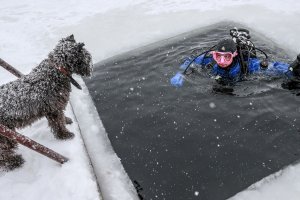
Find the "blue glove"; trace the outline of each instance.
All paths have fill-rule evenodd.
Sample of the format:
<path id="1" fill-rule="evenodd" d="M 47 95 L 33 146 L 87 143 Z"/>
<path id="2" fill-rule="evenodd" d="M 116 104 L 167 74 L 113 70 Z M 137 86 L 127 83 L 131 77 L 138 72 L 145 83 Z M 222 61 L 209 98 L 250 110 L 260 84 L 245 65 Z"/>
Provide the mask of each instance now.
<path id="1" fill-rule="evenodd" d="M 171 84 L 176 87 L 180 87 L 182 86 L 184 81 L 183 76 L 185 75 L 182 75 L 179 71 L 175 76 L 171 78 Z"/>

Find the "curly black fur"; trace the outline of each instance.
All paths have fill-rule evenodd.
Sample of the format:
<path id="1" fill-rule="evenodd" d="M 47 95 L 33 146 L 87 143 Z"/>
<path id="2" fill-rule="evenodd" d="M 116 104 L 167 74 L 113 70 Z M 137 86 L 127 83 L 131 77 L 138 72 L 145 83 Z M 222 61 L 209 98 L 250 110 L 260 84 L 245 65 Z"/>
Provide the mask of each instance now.
<path id="1" fill-rule="evenodd" d="M 70 79 L 67 75 L 77 74 L 83 76 L 90 76 L 92 69 L 92 58 L 90 53 L 84 48 L 84 44 L 76 42 L 73 35 L 61 39 L 53 51 L 49 53 L 48 58 L 44 59 L 41 63 L 28 74 L 17 80 L 0 86 L 0 123 L 12 129 L 26 127 L 42 117 L 46 117 L 54 135 L 58 139 L 69 139 L 74 137 L 73 133 L 67 130 L 65 123 L 71 123 L 70 119 L 65 117 L 64 111 L 69 100 L 71 89 Z M 24 161 L 20 156 L 15 154 L 14 149 L 18 146 L 15 142 L 0 136 L 0 168 L 11 169 L 21 166 Z M 58 69 L 63 67 L 65 74 Z"/>

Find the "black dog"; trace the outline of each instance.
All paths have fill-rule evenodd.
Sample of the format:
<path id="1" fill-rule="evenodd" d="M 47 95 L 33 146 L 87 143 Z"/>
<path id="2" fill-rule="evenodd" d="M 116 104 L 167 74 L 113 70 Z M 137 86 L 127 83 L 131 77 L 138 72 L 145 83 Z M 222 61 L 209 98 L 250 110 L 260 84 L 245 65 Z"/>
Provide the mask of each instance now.
<path id="1" fill-rule="evenodd" d="M 76 43 L 73 35 L 61 39 L 53 51 L 49 53 L 48 57 L 44 60 L 30 73 L 15 81 L 0 86 L 0 123 L 12 129 L 26 127 L 42 117 L 46 117 L 54 135 L 58 139 L 69 139 L 74 137 L 74 134 L 66 129 L 65 124 L 72 123 L 70 118 L 65 117 L 64 111 L 69 100 L 69 96 L 71 91 L 71 83 L 76 83 L 71 76 L 74 73 L 83 76 L 90 76 L 92 69 L 92 59 L 91 54 L 83 47 L 84 43 Z M 15 150 L 17 143 L 4 137 L 0 136 L 0 168 L 7 170 L 13 169 L 22 165 L 24 161 L 20 155 L 15 154 Z"/>

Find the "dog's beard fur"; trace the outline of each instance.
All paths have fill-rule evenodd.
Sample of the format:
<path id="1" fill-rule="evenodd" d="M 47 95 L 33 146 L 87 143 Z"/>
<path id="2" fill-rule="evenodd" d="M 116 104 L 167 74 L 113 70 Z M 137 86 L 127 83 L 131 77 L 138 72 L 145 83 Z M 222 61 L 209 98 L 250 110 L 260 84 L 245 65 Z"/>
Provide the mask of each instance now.
<path id="1" fill-rule="evenodd" d="M 63 68 L 70 76 L 74 73 L 83 76 L 90 76 L 93 67 L 91 54 L 84 48 L 84 44 L 76 42 L 73 35 L 61 39 L 53 51 L 49 53 L 48 58 L 42 61 L 37 67 L 33 69 L 31 73 L 15 81 L 0 86 L 0 123 L 12 129 L 24 127 L 43 117 L 46 117 L 53 133 L 56 138 L 61 139 L 67 139 L 71 138 L 75 135 L 68 131 L 65 126 L 66 122 L 66 118 L 64 115 L 65 108 L 69 100 L 69 96 L 71 89 L 70 80 L 68 76 L 60 71 L 59 68 Z M 12 154 L 15 152 L 4 150 L 10 148 L 7 146 L 8 140 L 0 135 L 0 152 L 4 158 L 13 158 L 4 154 Z M 14 141 L 9 141 L 14 145 L 10 145 L 12 150 L 16 146 Z M 13 162 L 12 159 L 6 162 Z M 1 157 L 0 159 L 0 168 L 1 166 Z"/>

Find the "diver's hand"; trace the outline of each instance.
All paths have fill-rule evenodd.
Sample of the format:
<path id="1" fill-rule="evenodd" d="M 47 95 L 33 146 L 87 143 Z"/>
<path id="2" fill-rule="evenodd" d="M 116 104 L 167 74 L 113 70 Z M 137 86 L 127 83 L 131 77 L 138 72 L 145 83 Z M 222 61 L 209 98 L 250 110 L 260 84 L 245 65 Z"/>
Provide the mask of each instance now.
<path id="1" fill-rule="evenodd" d="M 171 78 L 171 84 L 176 87 L 180 87 L 182 86 L 184 81 L 183 77 L 184 75 L 179 72 L 175 75 L 175 76 Z"/>

